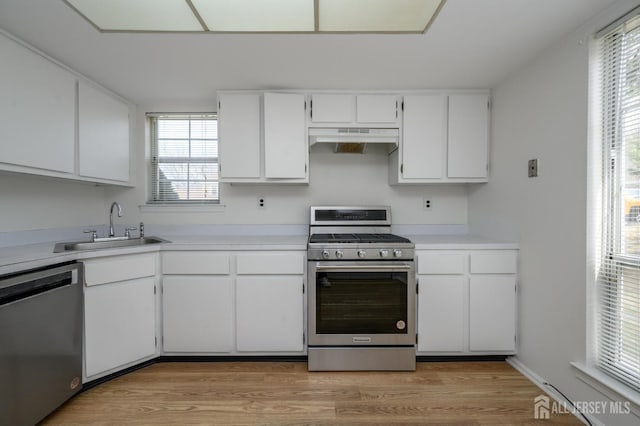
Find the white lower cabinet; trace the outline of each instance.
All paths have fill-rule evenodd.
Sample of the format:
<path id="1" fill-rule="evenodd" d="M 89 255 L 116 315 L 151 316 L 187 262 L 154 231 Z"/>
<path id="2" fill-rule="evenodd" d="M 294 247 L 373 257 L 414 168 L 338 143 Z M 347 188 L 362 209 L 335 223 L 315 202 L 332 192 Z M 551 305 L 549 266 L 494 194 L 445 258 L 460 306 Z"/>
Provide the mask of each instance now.
<path id="1" fill-rule="evenodd" d="M 293 354 L 304 354 L 304 296 L 303 292 L 305 257 L 305 251 L 265 251 L 184 251 L 164 252 L 162 258 L 163 284 L 162 298 L 163 314 L 163 351 L 167 354 L 182 353 L 215 355 L 219 354 L 234 355 L 282 353 Z"/>
<path id="2" fill-rule="evenodd" d="M 228 353 L 233 350 L 233 309 L 234 299 L 232 278 L 226 277 L 208 277 L 196 276 L 180 277 L 168 276 L 163 278 L 163 350 L 167 352 L 219 352 Z"/>
<path id="3" fill-rule="evenodd" d="M 472 276 L 470 280 L 469 327 L 469 350 L 474 351 L 513 351 L 515 347 L 515 296 L 516 280 L 515 276 L 508 275 L 500 276 L 489 275 L 487 276 Z"/>
<path id="4" fill-rule="evenodd" d="M 419 332 L 418 351 L 423 352 L 440 351 L 461 352 L 465 349 L 464 340 L 465 327 L 464 322 L 466 307 L 466 278 L 462 276 L 425 276 L 420 278 L 418 299 L 419 309 L 419 317 L 418 328 Z"/>
<path id="5" fill-rule="evenodd" d="M 418 354 L 427 355 L 466 355 L 515 354 L 516 315 L 517 250 L 417 250 L 419 290 L 418 299 Z"/>
<path id="6" fill-rule="evenodd" d="M 236 283 L 236 294 L 237 350 L 258 352 L 269 351 L 300 351 L 304 350 L 303 337 L 303 319 L 302 278 L 295 276 L 270 276 L 268 277 L 238 277 Z"/>
<path id="7" fill-rule="evenodd" d="M 155 289 L 156 279 L 155 263 L 156 253 L 142 255 L 118 256 L 85 261 L 85 322 L 84 326 L 85 378 L 89 380 L 117 371 L 156 355 L 156 293 Z"/>

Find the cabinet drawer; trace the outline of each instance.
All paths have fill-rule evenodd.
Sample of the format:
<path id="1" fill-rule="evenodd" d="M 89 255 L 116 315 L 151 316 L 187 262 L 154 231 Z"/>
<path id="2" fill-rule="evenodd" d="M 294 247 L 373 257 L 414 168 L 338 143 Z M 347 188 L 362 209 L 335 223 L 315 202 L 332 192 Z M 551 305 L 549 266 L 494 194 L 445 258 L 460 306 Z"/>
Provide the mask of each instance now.
<path id="1" fill-rule="evenodd" d="M 252 253 L 250 254 L 239 254 L 237 257 L 237 274 L 243 275 L 258 274 L 304 274 L 304 253 Z"/>
<path id="2" fill-rule="evenodd" d="M 463 253 L 418 253 L 418 274 L 464 274 L 465 270 L 465 261 Z"/>
<path id="3" fill-rule="evenodd" d="M 228 254 L 212 252 L 186 251 L 182 252 L 167 252 L 162 254 L 162 274 L 206 275 L 212 274 L 227 275 L 230 273 L 230 259 Z"/>
<path id="4" fill-rule="evenodd" d="M 155 276 L 156 262 L 156 253 L 150 253 L 151 254 L 132 255 L 112 257 L 94 260 L 84 261 L 84 267 L 85 281 L 87 286 L 97 285 L 107 283 L 127 280 L 151 276 Z"/>
<path id="5" fill-rule="evenodd" d="M 517 253 L 513 251 L 503 251 L 499 252 L 488 252 L 484 253 L 480 252 L 470 254 L 470 273 L 480 274 L 503 273 L 513 274 L 517 273 Z"/>

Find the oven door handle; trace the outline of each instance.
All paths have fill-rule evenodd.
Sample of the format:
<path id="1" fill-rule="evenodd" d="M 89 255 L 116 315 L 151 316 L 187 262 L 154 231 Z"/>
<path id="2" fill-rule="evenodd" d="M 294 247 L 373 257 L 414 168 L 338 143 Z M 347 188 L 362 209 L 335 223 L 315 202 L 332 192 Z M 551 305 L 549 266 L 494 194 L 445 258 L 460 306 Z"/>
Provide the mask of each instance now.
<path id="1" fill-rule="evenodd" d="M 343 270 L 372 271 L 387 271 L 394 270 L 410 271 L 412 268 L 412 264 L 386 264 L 364 265 L 316 265 L 315 268 L 316 271 Z"/>

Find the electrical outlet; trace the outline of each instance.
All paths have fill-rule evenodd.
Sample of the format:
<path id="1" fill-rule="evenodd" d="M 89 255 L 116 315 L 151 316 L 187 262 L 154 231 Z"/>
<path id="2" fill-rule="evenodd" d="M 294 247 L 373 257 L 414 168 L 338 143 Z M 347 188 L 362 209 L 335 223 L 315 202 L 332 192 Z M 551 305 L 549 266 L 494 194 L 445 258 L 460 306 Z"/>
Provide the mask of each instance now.
<path id="1" fill-rule="evenodd" d="M 532 159 L 528 161 L 528 177 L 537 177 L 538 175 L 538 159 Z"/>
<path id="2" fill-rule="evenodd" d="M 257 207 L 258 209 L 262 209 L 266 208 L 265 199 L 264 197 L 258 197 L 257 202 Z"/>
<path id="3" fill-rule="evenodd" d="M 431 210 L 433 205 L 432 200 L 429 198 L 424 198 L 423 201 L 423 206 L 424 210 Z"/>

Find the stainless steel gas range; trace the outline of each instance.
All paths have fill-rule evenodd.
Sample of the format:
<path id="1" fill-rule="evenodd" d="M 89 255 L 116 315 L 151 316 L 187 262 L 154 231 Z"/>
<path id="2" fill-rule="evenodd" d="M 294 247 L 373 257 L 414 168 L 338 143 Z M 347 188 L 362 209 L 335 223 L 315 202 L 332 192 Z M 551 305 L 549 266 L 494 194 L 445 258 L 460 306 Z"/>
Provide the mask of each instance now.
<path id="1" fill-rule="evenodd" d="M 416 308 L 416 283 L 414 259 L 414 244 L 409 240 L 391 233 L 391 207 L 320 206 L 310 208 L 310 233 L 308 245 L 308 284 L 309 288 L 308 323 L 308 367 L 310 371 L 347 370 L 415 370 Z"/>

